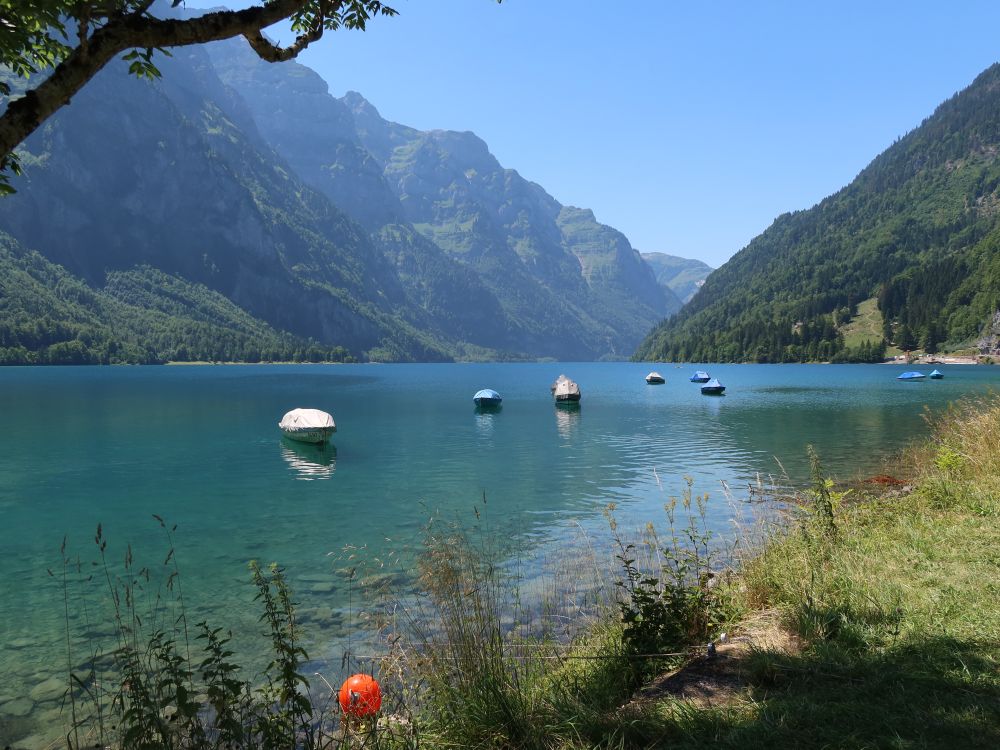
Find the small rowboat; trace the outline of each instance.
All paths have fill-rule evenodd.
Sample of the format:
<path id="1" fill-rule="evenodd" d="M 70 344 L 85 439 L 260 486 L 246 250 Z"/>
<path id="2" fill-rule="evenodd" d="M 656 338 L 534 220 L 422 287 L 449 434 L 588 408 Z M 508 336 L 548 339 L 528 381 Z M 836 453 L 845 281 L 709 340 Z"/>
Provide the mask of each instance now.
<path id="1" fill-rule="evenodd" d="M 579 402 L 581 398 L 581 392 L 577 383 L 562 375 L 553 385 L 552 390 L 556 403 L 575 402 Z"/>
<path id="2" fill-rule="evenodd" d="M 299 442 L 310 443 L 325 443 L 336 430 L 336 426 L 332 416 L 328 413 L 317 409 L 297 408 L 286 413 L 278 425 L 284 436 Z"/>

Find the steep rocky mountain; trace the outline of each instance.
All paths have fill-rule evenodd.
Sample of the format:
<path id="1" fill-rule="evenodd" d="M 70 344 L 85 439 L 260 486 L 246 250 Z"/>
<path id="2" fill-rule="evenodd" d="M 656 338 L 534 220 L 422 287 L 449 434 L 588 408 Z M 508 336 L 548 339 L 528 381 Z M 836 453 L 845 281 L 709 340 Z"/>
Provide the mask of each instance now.
<path id="1" fill-rule="evenodd" d="M 340 100 L 329 95 L 325 81 L 302 65 L 267 66 L 239 44 L 228 43 L 208 48 L 222 79 L 243 95 L 263 136 L 305 180 L 351 214 L 370 231 L 375 242 L 393 259 L 413 302 L 442 315 L 461 328 L 462 337 L 477 344 L 565 358 L 627 355 L 650 325 L 681 306 L 672 292 L 659 289 L 624 236 L 598 223 L 591 212 L 564 208 L 541 188 L 500 165 L 475 134 L 446 131 L 424 132 L 384 120 L 370 103 L 353 91 Z"/>
<path id="2" fill-rule="evenodd" d="M 932 116 L 881 154 L 848 186 L 808 210 L 786 214 L 709 277 L 703 287 L 678 315 L 654 329 L 636 352 L 637 359 L 709 361 L 788 361 L 877 359 L 887 343 L 930 351 L 973 343 L 1000 306 L 1000 65 L 994 65 L 978 76 L 970 86 L 939 106 Z M 857 314 L 859 302 L 876 299 L 883 323 L 881 339 L 848 346 L 842 331 Z"/>
<path id="3" fill-rule="evenodd" d="M 164 77 L 152 83 L 128 77 L 120 65 L 110 66 L 24 145 L 25 176 L 17 181 L 18 194 L 0 202 L 0 229 L 101 293 L 119 276 L 139 268 L 147 281 L 153 273 L 221 295 L 295 349 L 302 342 L 347 349 L 355 357 L 397 360 L 540 357 L 588 359 L 627 356 L 650 326 L 679 307 L 620 233 L 598 223 L 590 212 L 562 207 L 539 187 L 497 164 L 484 143 L 470 133 L 422 132 L 384 121 L 358 94 L 336 99 L 316 73 L 296 63 L 269 66 L 236 42 L 181 49 L 158 61 Z"/>
<path id="4" fill-rule="evenodd" d="M 658 282 L 672 290 L 684 304 L 688 302 L 701 287 L 708 276 L 714 269 L 702 262 L 697 260 L 684 258 L 659 252 L 641 253 L 642 258 L 650 265 Z"/>
<path id="5" fill-rule="evenodd" d="M 540 343 L 554 338 L 564 342 L 558 356 L 566 357 L 571 349 L 582 347 L 596 355 L 623 356 L 639 342 L 631 334 L 646 321 L 657 321 L 680 308 L 676 295 L 660 286 L 623 234 L 598 222 L 591 211 L 561 205 L 538 185 L 501 166 L 481 139 L 468 132 L 440 131 L 421 132 L 384 120 L 370 103 L 354 92 L 342 99 L 354 115 L 361 142 L 382 166 L 386 182 L 398 197 L 406 219 L 426 238 L 464 265 L 475 270 L 523 332 Z"/>

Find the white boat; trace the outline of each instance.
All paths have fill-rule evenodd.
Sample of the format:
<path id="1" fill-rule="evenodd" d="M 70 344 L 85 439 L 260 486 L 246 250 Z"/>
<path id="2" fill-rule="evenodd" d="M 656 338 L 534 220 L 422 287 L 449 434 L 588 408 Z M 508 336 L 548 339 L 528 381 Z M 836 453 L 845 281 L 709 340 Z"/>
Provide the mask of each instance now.
<path id="1" fill-rule="evenodd" d="M 317 409 L 297 408 L 286 413 L 278 425 L 283 435 L 295 441 L 309 443 L 325 443 L 336 430 L 336 426 L 332 416 L 328 413 Z"/>
<path id="2" fill-rule="evenodd" d="M 648 374 L 645 379 L 648 384 L 661 384 L 665 383 L 665 379 L 659 372 L 653 371 Z"/>
<path id="3" fill-rule="evenodd" d="M 554 385 L 552 389 L 556 403 L 575 402 L 579 402 L 581 398 L 581 394 L 580 389 L 577 383 L 561 375 Z"/>

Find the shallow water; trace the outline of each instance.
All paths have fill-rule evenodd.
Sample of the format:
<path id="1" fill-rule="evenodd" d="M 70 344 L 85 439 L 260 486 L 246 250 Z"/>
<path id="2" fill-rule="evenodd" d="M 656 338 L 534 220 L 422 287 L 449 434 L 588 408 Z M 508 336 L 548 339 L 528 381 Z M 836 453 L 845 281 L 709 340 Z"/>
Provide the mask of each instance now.
<path id="1" fill-rule="evenodd" d="M 94 533 L 101 522 L 112 570 L 119 570 L 129 543 L 140 565 L 161 570 L 168 544 L 154 513 L 173 526 L 184 599 L 190 615 L 233 627 L 245 643 L 259 631 L 246 566 L 249 560 L 278 561 L 287 568 L 311 638 L 310 653 L 319 659 L 335 659 L 344 634 L 356 624 L 357 592 L 342 571 L 366 560 L 359 576 L 404 568 L 431 514 L 466 521 L 485 505 L 487 529 L 525 549 L 558 554 L 575 529 L 603 529 L 602 509 L 614 500 L 622 524 L 658 520 L 665 497 L 682 492 L 685 475 L 693 478 L 695 491 L 711 493 L 709 521 L 719 529 L 728 525 L 731 508 L 721 497 L 722 482 L 739 489 L 763 471 L 805 480 L 808 469 L 804 445 L 814 444 L 829 474 L 845 478 L 878 471 L 881 458 L 927 430 L 922 414 L 968 393 L 983 393 L 1000 380 L 1000 368 L 944 365 L 944 381 L 896 382 L 901 366 L 728 365 L 706 367 L 728 387 L 724 397 L 704 397 L 688 379 L 696 366 L 657 365 L 667 384 L 648 386 L 649 363 L 549 364 L 210 366 L 86 368 L 0 368 L 0 512 L 4 521 L 0 599 L 0 745 L 37 735 L 53 717 L 55 685 L 24 702 L 34 689 L 79 660 L 86 641 L 67 657 L 60 546 L 88 572 L 97 556 Z M 284 412 L 299 405 L 331 411 L 339 427 L 332 444 L 323 448 L 294 444 L 279 437 L 276 424 Z M 93 640 L 109 632 L 108 599 L 73 583 L 70 623 Z M 584 395 L 579 409 L 557 408 L 548 386 L 563 371 L 579 383 Z M 503 407 L 495 413 L 476 412 L 471 395 L 486 386 L 503 394 Z M 380 571 L 377 560 L 402 559 Z"/>

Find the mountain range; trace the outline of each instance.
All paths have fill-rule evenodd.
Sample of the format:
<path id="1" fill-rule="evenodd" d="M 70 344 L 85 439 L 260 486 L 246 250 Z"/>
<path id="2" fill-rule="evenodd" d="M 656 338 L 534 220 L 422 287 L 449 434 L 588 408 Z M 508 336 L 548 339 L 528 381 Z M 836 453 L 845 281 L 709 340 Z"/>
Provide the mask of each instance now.
<path id="1" fill-rule="evenodd" d="M 991 325 L 1000 306 L 1000 65 L 992 65 L 963 90 L 939 106 L 929 118 L 878 156 L 846 187 L 807 210 L 785 214 L 707 278 L 703 286 L 680 313 L 657 326 L 638 348 L 634 358 L 653 360 L 786 362 L 791 361 L 880 361 L 890 344 L 904 351 L 919 348 L 927 352 L 971 346 Z M 877 321 L 864 336 L 852 335 L 860 318 L 870 312 Z"/>
<path id="2" fill-rule="evenodd" d="M 499 164 L 483 141 L 470 132 L 421 131 L 388 121 L 357 92 L 335 98 L 317 73 L 297 63 L 262 63 L 241 40 L 176 50 L 158 62 L 163 78 L 150 82 L 129 77 L 120 65 L 110 66 L 25 143 L 16 195 L 0 201 L 0 271 L 47 289 L 45 307 L 10 294 L 0 299 L 0 361 L 72 361 L 162 361 L 172 359 L 320 358 L 407 361 L 546 358 L 585 360 L 628 357 L 652 325 L 680 309 L 681 302 L 619 232 L 598 222 L 592 211 L 562 205 L 537 185 Z M 142 311 L 160 313 L 162 325 L 143 319 Z M 143 340 L 142 331 L 156 329 L 155 340 Z"/>
<path id="3" fill-rule="evenodd" d="M 641 253 L 641 256 L 653 270 L 658 283 L 671 289 L 684 304 L 690 301 L 703 284 L 708 276 L 715 269 L 698 260 L 685 258 L 659 252 Z"/>

